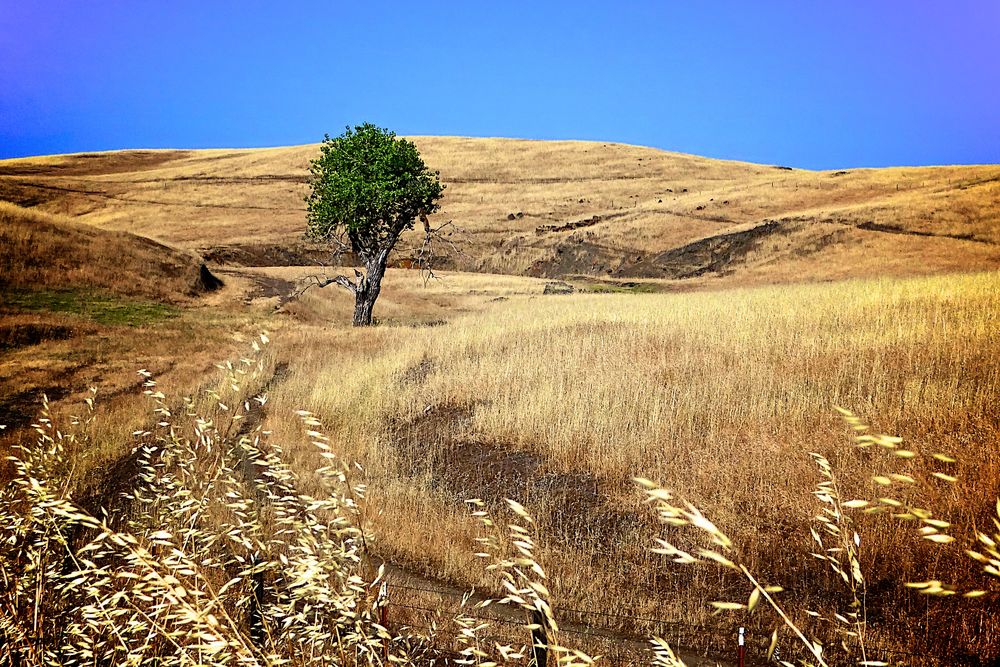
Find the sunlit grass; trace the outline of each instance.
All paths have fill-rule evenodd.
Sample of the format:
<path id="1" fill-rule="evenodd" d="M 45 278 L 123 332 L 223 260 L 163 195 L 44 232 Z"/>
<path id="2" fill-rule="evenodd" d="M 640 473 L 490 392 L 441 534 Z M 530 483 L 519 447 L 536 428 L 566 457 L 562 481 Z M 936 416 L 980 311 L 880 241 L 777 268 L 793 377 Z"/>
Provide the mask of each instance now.
<path id="1" fill-rule="evenodd" d="M 434 328 L 384 327 L 365 333 L 307 328 L 282 343 L 294 349 L 287 381 L 273 391 L 278 414 L 294 405 L 308 405 L 330 425 L 339 452 L 366 464 L 381 511 L 370 520 L 387 529 L 379 548 L 384 555 L 454 581 L 481 582 L 475 563 L 461 552 L 472 531 L 449 490 L 461 487 L 476 465 L 498 466 L 493 450 L 526 454 L 496 471 L 498 485 L 524 472 L 554 482 L 529 484 L 519 500 L 535 505 L 541 525 L 561 536 L 549 566 L 557 602 L 605 610 L 624 604 L 647 613 L 704 623 L 706 601 L 718 592 L 719 581 L 696 571 L 668 584 L 643 570 L 646 542 L 638 530 L 645 519 L 626 483 L 635 474 L 663 480 L 699 506 L 710 507 L 721 529 L 748 546 L 747 561 L 819 604 L 823 598 L 814 574 L 797 565 L 808 548 L 809 497 L 817 477 L 809 451 L 833 455 L 844 435 L 832 406 L 844 405 L 877 419 L 879 429 L 955 452 L 966 462 L 961 492 L 940 499 L 954 515 L 973 517 L 985 511 L 998 470 L 996 392 L 1000 382 L 1000 365 L 992 351 L 999 348 L 1000 277 L 994 273 L 900 280 L 893 279 L 685 294 L 514 296 L 482 313 L 454 317 Z M 866 564 L 882 582 L 899 581 L 928 567 L 948 570 L 918 548 L 901 552 L 905 531 L 888 522 L 867 531 Z M 849 490 L 869 483 L 875 465 L 862 456 L 835 455 L 840 476 Z M 974 642 L 968 625 L 954 630 L 954 641 Z M 289 454 L 307 468 L 310 457 L 292 450 Z M 942 624 L 948 615 L 934 610 L 931 615 Z"/>

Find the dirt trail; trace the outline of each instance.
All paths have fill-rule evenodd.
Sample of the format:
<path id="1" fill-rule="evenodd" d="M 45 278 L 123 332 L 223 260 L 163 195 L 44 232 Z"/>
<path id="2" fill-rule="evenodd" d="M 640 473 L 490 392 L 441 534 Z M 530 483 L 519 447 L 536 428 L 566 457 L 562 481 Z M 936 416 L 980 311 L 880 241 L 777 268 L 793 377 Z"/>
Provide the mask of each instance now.
<path id="1" fill-rule="evenodd" d="M 385 568 L 389 595 L 390 624 L 394 616 L 417 627 L 428 624 L 438 616 L 445 618 L 459 610 L 462 599 L 468 594 L 469 600 L 463 613 L 491 623 L 493 640 L 514 645 L 530 642 L 529 631 L 523 627 L 527 620 L 525 611 L 501 605 L 491 605 L 484 609 L 476 609 L 475 605 L 490 596 L 458 588 L 441 580 L 426 576 L 394 563 L 382 562 Z M 649 665 L 653 657 L 648 639 L 637 634 L 630 634 L 601 625 L 600 620 L 614 615 L 592 614 L 579 610 L 560 610 L 556 607 L 555 614 L 563 642 L 573 647 L 587 650 L 593 655 L 601 655 L 603 662 L 615 665 Z M 671 636 L 671 625 L 679 629 L 677 624 L 666 622 L 657 632 L 668 640 L 688 667 L 730 666 L 737 664 L 727 658 L 687 649 L 680 649 Z"/>

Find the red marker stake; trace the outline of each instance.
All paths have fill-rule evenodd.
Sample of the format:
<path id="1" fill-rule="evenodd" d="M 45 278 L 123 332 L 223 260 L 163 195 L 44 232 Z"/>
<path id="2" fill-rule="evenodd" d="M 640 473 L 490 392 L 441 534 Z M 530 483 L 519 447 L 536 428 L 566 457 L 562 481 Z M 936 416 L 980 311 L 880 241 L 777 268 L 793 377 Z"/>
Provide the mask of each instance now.
<path id="1" fill-rule="evenodd" d="M 738 644 L 738 663 L 739 667 L 745 667 L 745 656 L 746 652 L 745 641 L 745 627 L 739 627 Z"/>

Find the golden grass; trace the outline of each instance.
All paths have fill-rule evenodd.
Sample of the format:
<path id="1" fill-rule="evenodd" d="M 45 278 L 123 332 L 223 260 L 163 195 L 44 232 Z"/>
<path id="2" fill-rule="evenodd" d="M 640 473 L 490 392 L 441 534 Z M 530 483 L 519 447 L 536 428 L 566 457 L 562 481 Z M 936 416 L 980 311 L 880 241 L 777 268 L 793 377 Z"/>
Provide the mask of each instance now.
<path id="1" fill-rule="evenodd" d="M 205 375 L 247 330 L 257 328 L 264 315 L 258 308 L 232 304 L 248 286 L 242 276 L 227 278 L 231 284 L 214 293 L 205 294 L 198 257 L 127 233 L 101 230 L 67 218 L 0 202 L 0 363 L 0 423 L 8 428 L 0 431 L 0 479 L 6 481 L 10 470 L 5 456 L 31 422 L 45 394 L 52 400 L 54 416 L 62 417 L 85 397 L 88 386 L 99 386 L 99 416 L 93 441 L 97 446 L 75 453 L 77 479 L 84 487 L 102 474 L 101 467 L 117 460 L 133 446 L 128 433 L 145 425 L 150 415 L 138 399 L 141 382 L 135 371 L 144 367 L 158 374 L 165 389 L 178 394 L 191 393 L 205 381 Z"/>
<path id="2" fill-rule="evenodd" d="M 422 288 L 414 272 L 390 271 L 375 313 L 383 326 L 361 332 L 348 329 L 349 295 L 328 288 L 284 305 L 280 317 L 231 307 L 237 296 L 271 280 L 295 281 L 307 268 L 266 268 L 224 275 L 231 288 L 206 309 L 187 302 L 179 318 L 134 330 L 46 313 L 30 321 L 18 312 L 10 326 L 75 326 L 73 336 L 15 349 L 0 358 L 0 385 L 8 395 L 98 383 L 112 387 L 99 447 L 82 460 L 83 487 L 130 449 L 124 433 L 147 426 L 148 416 L 135 397 L 134 368 L 148 365 L 173 393 L 189 393 L 205 381 L 206 370 L 234 344 L 227 332 L 261 325 L 281 329 L 269 367 L 270 423 L 305 494 L 319 492 L 316 451 L 304 443 L 293 410 L 308 407 L 328 425 L 338 454 L 363 463 L 371 490 L 364 520 L 380 534 L 374 555 L 458 585 L 496 586 L 472 555 L 479 529 L 462 502 L 479 495 L 493 508 L 508 495 L 536 510 L 554 605 L 707 623 L 706 602 L 740 594 L 739 581 L 713 570 L 665 568 L 647 552 L 657 526 L 629 482 L 637 474 L 662 482 L 706 510 L 727 535 L 747 547 L 741 562 L 821 611 L 837 608 L 826 575 L 804 564 L 817 473 L 808 451 L 829 457 L 848 496 L 866 489 L 880 465 L 864 452 L 848 450 L 833 405 L 848 406 L 913 446 L 958 454 L 961 487 L 923 486 L 911 498 L 967 525 L 987 520 L 998 476 L 998 346 L 1000 168 L 993 166 L 811 172 L 719 161 L 613 144 L 417 137 L 421 152 L 449 186 L 441 216 L 469 230 L 462 268 L 512 273 L 576 272 L 621 283 L 629 271 L 671 249 L 780 221 L 716 270 L 682 280 L 638 279 L 643 290 L 713 289 L 694 293 L 542 296 L 543 280 L 452 272 Z M 302 232 L 305 166 L 315 146 L 263 150 L 147 152 L 0 162 L 0 196 L 35 205 L 31 214 L 3 205 L 10 252 L 3 275 L 24 282 L 60 286 L 61 257 L 76 256 L 72 282 L 128 292 L 130 270 L 138 276 L 135 289 L 164 300 L 182 286 L 142 272 L 143 263 L 186 256 L 135 240 L 74 225 L 45 211 L 109 230 L 135 231 L 191 250 L 251 242 L 285 244 Z M 934 640 L 973 655 L 996 655 L 1000 628 L 990 614 L 946 601 L 916 602 L 898 587 L 904 581 L 948 580 L 971 585 L 969 569 L 918 542 L 900 525 L 861 518 L 862 564 L 869 573 L 872 640 L 889 646 L 931 651 Z M 535 231 L 597 216 L 595 224 L 565 231 Z M 834 284 L 720 288 L 837 279 Z"/>
<path id="3" fill-rule="evenodd" d="M 944 271 L 993 269 L 1000 266 L 997 228 L 1000 205 L 1000 166 L 981 166 L 859 169 L 842 172 L 816 172 L 710 159 L 620 144 L 441 137 L 413 137 L 428 165 L 439 170 L 447 189 L 437 221 L 452 220 L 466 230 L 466 256 L 456 259 L 455 268 L 496 273 L 619 275 L 662 275 L 648 265 L 659 253 L 772 220 L 780 221 L 782 233 L 764 239 L 771 246 L 752 257 L 740 252 L 728 263 L 733 272 L 724 284 L 746 279 L 762 282 L 832 279 L 852 270 L 854 275 L 909 275 Z M 135 232 L 192 250 L 244 244 L 290 244 L 303 234 L 307 167 L 316 145 L 267 149 L 106 153 L 0 161 L 0 197 L 75 216 L 97 227 Z M 600 217 L 593 225 L 556 232 L 544 229 Z"/>
<path id="4" fill-rule="evenodd" d="M 167 302 L 180 302 L 203 290 L 199 277 L 200 260 L 190 253 L 179 251 L 131 234 L 104 231 L 68 218 L 44 213 L 0 201 L 0 286 L 4 289 L 47 289 L 100 288 L 130 297 L 144 297 Z"/>
<path id="5" fill-rule="evenodd" d="M 482 529 L 463 501 L 480 496 L 492 512 L 509 496 L 531 508 L 538 526 L 536 555 L 548 574 L 546 605 L 654 617 L 695 624 L 748 624 L 757 638 L 773 629 L 758 618 L 710 618 L 709 601 L 746 599 L 746 579 L 711 569 L 674 566 L 648 553 L 654 535 L 665 536 L 630 482 L 635 474 L 661 482 L 703 509 L 740 550 L 740 563 L 762 581 L 783 586 L 795 604 L 791 619 L 808 634 L 828 638 L 826 630 L 802 614 L 807 607 L 828 615 L 843 607 L 832 572 L 822 563 L 810 567 L 809 527 L 818 507 L 810 494 L 823 479 L 808 452 L 818 452 L 831 462 L 843 498 L 870 497 L 872 475 L 885 473 L 884 460 L 844 445 L 848 434 L 831 406 L 849 406 L 885 432 L 898 433 L 911 450 L 956 454 L 958 487 L 934 480 L 904 492 L 904 498 L 956 524 L 977 525 L 991 516 L 1000 461 L 994 445 L 1000 432 L 997 406 L 1000 280 L 997 272 L 686 293 L 541 295 L 544 280 L 452 273 L 422 287 L 416 272 L 395 270 L 388 274 L 382 326 L 362 331 L 347 327 L 348 294 L 320 289 L 284 306 L 282 317 L 198 307 L 154 327 L 122 330 L 90 324 L 80 338 L 16 350 L 0 361 L 12 363 L 9 387 L 16 383 L 15 369 L 59 363 L 75 345 L 83 365 L 61 380 L 83 388 L 89 372 L 124 378 L 130 363 L 167 374 L 161 386 L 185 393 L 213 378 L 206 368 L 216 345 L 233 346 L 227 330 L 257 326 L 279 329 L 260 377 L 243 388 L 247 398 L 266 390 L 270 399 L 260 407 L 302 494 L 320 498 L 324 484 L 316 448 L 305 439 L 294 411 L 306 407 L 320 417 L 340 458 L 361 462 L 368 495 L 361 516 L 374 557 L 461 587 L 474 585 L 503 594 L 475 554 Z M 876 654 L 888 648 L 939 653 L 936 642 L 968 655 L 995 656 L 998 627 L 990 607 L 954 600 L 917 600 L 901 583 L 941 580 L 969 589 L 979 585 L 966 561 L 914 536 L 912 527 L 881 517 L 857 517 L 863 546 L 857 557 L 867 576 L 868 640 Z M 150 428 L 143 402 L 127 391 L 88 431 L 95 447 L 77 452 L 78 488 L 127 489 L 127 470 L 110 483 L 97 474 L 128 458 L 128 432 Z M 262 277 L 293 281 L 304 269 L 276 268 L 245 272 L 248 284 Z M 621 630 L 640 634 L 649 627 L 622 622 Z M 918 469 L 900 458 L 899 472 L 918 475 Z"/>
<path id="6" fill-rule="evenodd" d="M 475 534 L 460 504 L 465 496 L 513 497 L 537 509 L 539 523 L 552 538 L 549 567 L 556 604 L 600 610 L 621 609 L 696 622 L 705 621 L 705 603 L 731 584 L 701 570 L 658 577 L 646 554 L 651 527 L 628 482 L 636 474 L 660 480 L 711 513 L 722 531 L 749 547 L 745 562 L 816 606 L 828 605 L 821 574 L 801 564 L 809 545 L 810 493 L 818 478 L 808 451 L 823 452 L 834 461 L 847 494 L 866 487 L 877 465 L 863 455 L 838 453 L 845 434 L 831 406 L 843 405 L 876 419 L 879 430 L 898 433 L 914 447 L 950 451 L 963 460 L 961 490 L 940 490 L 945 515 L 971 520 L 989 511 L 1000 466 L 994 445 L 1000 432 L 996 407 L 1000 368 L 992 351 L 999 348 L 1000 274 L 984 273 L 901 280 L 891 279 L 684 294 L 539 296 L 519 294 L 433 328 L 387 326 L 364 332 L 308 326 L 287 334 L 277 355 L 289 363 L 287 379 L 271 392 L 275 416 L 306 405 L 328 424 L 339 454 L 363 462 L 369 475 L 382 555 L 460 584 L 483 583 L 482 575 L 466 548 Z M 876 635 L 917 646 L 917 627 L 975 651 L 987 650 L 991 640 L 972 629 L 985 618 L 972 610 L 956 615 L 943 606 L 908 606 L 894 583 L 964 575 L 909 540 L 905 529 L 891 523 L 863 524 L 865 565 L 884 594 L 872 613 Z M 301 471 L 314 466 L 309 452 L 290 448 L 289 455 Z M 282 438 L 292 439 L 291 425 L 280 421 L 271 426 Z"/>

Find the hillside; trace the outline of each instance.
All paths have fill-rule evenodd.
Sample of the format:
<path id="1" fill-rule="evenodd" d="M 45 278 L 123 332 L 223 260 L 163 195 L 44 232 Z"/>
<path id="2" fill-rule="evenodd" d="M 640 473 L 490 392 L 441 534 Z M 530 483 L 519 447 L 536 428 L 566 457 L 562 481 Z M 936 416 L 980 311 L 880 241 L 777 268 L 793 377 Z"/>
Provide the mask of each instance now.
<path id="1" fill-rule="evenodd" d="M 689 650 L 730 656 L 736 625 L 746 626 L 759 656 L 774 627 L 773 617 L 713 614 L 711 601 L 747 599 L 746 581 L 673 562 L 648 551 L 664 533 L 630 481 L 637 475 L 661 482 L 711 516 L 755 574 L 788 592 L 782 599 L 809 634 L 836 651 L 839 626 L 808 618 L 807 608 L 829 619 L 847 609 L 837 578 L 812 556 L 819 475 L 812 451 L 832 461 L 844 497 L 925 508 L 952 523 L 955 545 L 941 547 L 909 524 L 859 512 L 853 515 L 862 543 L 869 659 L 919 654 L 923 664 L 983 664 L 1000 656 L 998 599 L 916 598 L 904 582 L 935 580 L 994 591 L 962 551 L 995 516 L 998 420 L 1000 270 L 1000 166 L 814 172 L 715 160 L 611 144 L 417 137 L 422 152 L 448 186 L 440 218 L 462 226 L 465 253 L 440 280 L 423 284 L 409 270 L 390 268 L 376 311 L 380 327 L 350 327 L 351 295 L 343 290 L 312 290 L 288 299 L 315 254 L 301 240 L 310 146 L 258 150 L 132 151 L 0 161 L 0 230 L 0 425 L 0 461 L 34 434 L 43 395 L 57 427 L 89 413 L 71 450 L 73 498 L 116 517 L 150 517 L 151 535 L 182 534 L 183 512 L 136 512 L 128 503 L 146 483 L 136 443 L 163 444 L 162 433 L 222 433 L 198 473 L 177 478 L 227 480 L 195 491 L 213 503 L 254 497 L 285 473 L 255 472 L 241 442 L 270 447 L 294 475 L 294 490 L 311 503 L 327 494 L 325 442 L 364 484 L 365 564 L 386 563 L 394 623 L 421 627 L 449 616 L 443 595 L 501 590 L 478 556 L 482 527 L 466 500 L 478 497 L 498 518 L 511 497 L 533 512 L 553 607 L 565 632 L 595 654 L 627 656 L 646 634 L 665 634 Z M 881 432 L 903 437 L 910 458 L 856 447 L 832 405 L 850 407 Z M 191 595 L 241 619 L 248 590 L 232 586 L 227 598 Z M 546 296 L 547 277 L 567 277 L 602 292 Z M 229 505 L 198 512 L 211 536 L 229 534 Z M 251 536 L 284 552 L 285 528 L 253 523 Z M 202 257 L 227 283 L 204 296 Z M 837 282 L 693 290 L 687 288 L 833 280 Z M 703 538 L 678 534 L 680 549 L 701 548 Z M 888 474 L 900 485 L 871 487 L 874 476 Z M 323 424 L 320 443 L 302 409 Z M 16 473 L 9 461 L 0 465 L 0 484 Z"/>
<path id="2" fill-rule="evenodd" d="M 144 237 L 124 232 L 106 231 L 60 216 L 22 208 L 0 201 L 0 288 L 6 290 L 58 290 L 94 288 L 129 297 L 144 297 L 163 302 L 174 302 L 218 287 L 220 283 L 193 253 L 177 250 Z"/>
<path id="3" fill-rule="evenodd" d="M 438 221 L 452 220 L 463 229 L 464 256 L 455 258 L 450 268 L 548 277 L 578 275 L 615 280 L 640 278 L 681 279 L 698 284 L 710 279 L 768 282 L 870 275 L 902 275 L 1000 268 L 1000 166 L 921 167 L 818 172 L 710 159 L 627 145 L 584 142 L 438 137 L 415 137 L 429 167 L 439 170 L 447 189 Z M 0 198 L 48 212 L 64 214 L 103 229 L 126 231 L 199 252 L 214 262 L 253 265 L 310 264 L 318 256 L 302 243 L 308 160 L 316 153 L 316 145 L 268 149 L 135 151 L 69 155 L 0 161 Z"/>

